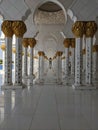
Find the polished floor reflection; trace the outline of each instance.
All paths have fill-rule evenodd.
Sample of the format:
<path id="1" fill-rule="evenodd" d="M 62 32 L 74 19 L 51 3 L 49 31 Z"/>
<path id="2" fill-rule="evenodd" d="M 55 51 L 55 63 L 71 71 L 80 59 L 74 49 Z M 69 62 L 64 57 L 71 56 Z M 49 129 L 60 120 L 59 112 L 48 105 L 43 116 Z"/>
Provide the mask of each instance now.
<path id="1" fill-rule="evenodd" d="M 71 86 L 67 86 L 47 85 L 33 85 L 35 86 L 21 90 L 21 89 L 10 91 L 12 90 L 0 91 L 0 130 L 98 130 L 98 91 L 96 90 L 88 91 L 90 90 L 81 91 L 77 90 L 73 90 Z"/>

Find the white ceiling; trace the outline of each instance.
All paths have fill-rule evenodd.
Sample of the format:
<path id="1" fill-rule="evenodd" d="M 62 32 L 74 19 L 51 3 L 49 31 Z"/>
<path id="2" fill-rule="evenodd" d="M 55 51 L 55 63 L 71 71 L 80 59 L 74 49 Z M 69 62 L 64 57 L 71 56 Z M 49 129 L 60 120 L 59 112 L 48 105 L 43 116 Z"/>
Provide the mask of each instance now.
<path id="1" fill-rule="evenodd" d="M 28 30 L 24 37 L 33 37 L 39 29 L 39 27 L 35 26 L 33 20 L 35 14 L 38 7 L 42 5 L 44 3 L 48 1 L 51 1 L 57 3 L 64 11 L 65 9 L 65 13 L 67 21 L 65 25 L 62 26 L 64 27 L 59 30 L 65 33 L 66 37 L 74 37 L 71 31 L 71 28 L 74 21 L 73 19 L 82 20 L 96 20 L 96 18 L 98 15 L 98 0 L 1 0 L 0 7 L 0 13 L 3 15 L 4 19 L 13 20 L 24 20 L 27 26 L 27 30 Z M 56 32 L 55 30 L 54 34 L 58 36 Z M 71 10 L 68 12 L 69 8 Z M 42 32 L 39 32 L 39 36 L 40 34 Z M 63 41 L 63 36 L 61 41 Z M 62 37 L 60 36 L 59 36 L 60 38 Z M 61 35 L 60 33 L 59 35 Z M 69 13 L 70 12 L 72 13 Z"/>

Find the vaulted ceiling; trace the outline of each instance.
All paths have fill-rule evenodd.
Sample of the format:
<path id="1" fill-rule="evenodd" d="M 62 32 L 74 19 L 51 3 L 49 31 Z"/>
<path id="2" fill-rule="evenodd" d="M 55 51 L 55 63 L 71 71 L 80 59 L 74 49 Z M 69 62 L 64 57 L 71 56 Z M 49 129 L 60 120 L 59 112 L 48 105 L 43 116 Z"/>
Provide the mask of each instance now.
<path id="1" fill-rule="evenodd" d="M 60 38 L 62 42 L 64 38 L 63 36 L 68 37 L 74 37 L 71 30 L 72 24 L 77 20 L 96 20 L 96 18 L 98 15 L 98 0 L 1 0 L 0 5 L 0 13 L 3 15 L 4 19 L 13 20 L 22 20 L 26 23 L 27 27 L 27 32 L 24 37 L 33 37 L 39 30 L 39 36 L 37 37 L 37 41 L 41 34 L 42 38 L 43 37 L 41 33 L 40 35 L 40 31 L 42 31 L 44 35 L 45 34 L 45 30 L 44 32 L 45 26 L 43 30 L 42 27 L 43 26 L 35 25 L 34 20 L 35 15 L 38 10 L 46 12 L 56 12 L 62 10 L 64 13 L 64 17 L 65 15 L 66 22 L 63 26 L 63 23 L 60 27 L 60 25 L 58 25 L 58 30 L 56 26 L 56 28 L 54 28 L 54 32 L 51 32 L 51 30 L 50 31 L 51 33 L 50 34 L 48 30 L 47 34 L 49 33 L 49 37 L 51 37 L 51 35 L 54 35 Z M 59 32 L 61 36 L 59 36 L 58 32 L 59 30 Z M 54 4 L 52 3 L 53 1 L 54 3 Z M 59 39 L 58 42 L 60 42 Z M 41 42 L 43 42 L 42 40 Z M 61 35 L 62 34 L 64 35 Z M 48 39 L 49 41 L 49 38 Z"/>

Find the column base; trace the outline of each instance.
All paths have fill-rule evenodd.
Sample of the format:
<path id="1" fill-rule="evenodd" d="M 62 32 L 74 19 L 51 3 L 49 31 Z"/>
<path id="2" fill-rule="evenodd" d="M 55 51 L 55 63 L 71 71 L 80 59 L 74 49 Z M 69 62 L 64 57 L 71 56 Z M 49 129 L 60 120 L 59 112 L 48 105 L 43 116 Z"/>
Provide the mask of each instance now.
<path id="1" fill-rule="evenodd" d="M 28 86 L 24 84 L 18 85 L 20 84 L 14 84 L 13 87 L 13 89 L 22 89 L 27 87 Z"/>
<path id="2" fill-rule="evenodd" d="M 22 79 L 23 78 L 24 79 L 28 79 L 28 75 L 23 75 Z"/>
<path id="3" fill-rule="evenodd" d="M 1 87 L 2 91 L 3 90 L 13 89 L 13 84 L 11 85 L 3 84 Z"/>
<path id="4" fill-rule="evenodd" d="M 33 74 L 34 75 L 30 75 L 29 74 L 28 79 L 35 79 L 35 75 Z"/>
<path id="5" fill-rule="evenodd" d="M 88 85 L 90 84 L 85 85 L 79 84 L 81 85 L 74 85 L 76 84 L 72 85 L 72 88 L 78 90 L 93 90 L 97 89 L 97 86 L 93 85 Z"/>

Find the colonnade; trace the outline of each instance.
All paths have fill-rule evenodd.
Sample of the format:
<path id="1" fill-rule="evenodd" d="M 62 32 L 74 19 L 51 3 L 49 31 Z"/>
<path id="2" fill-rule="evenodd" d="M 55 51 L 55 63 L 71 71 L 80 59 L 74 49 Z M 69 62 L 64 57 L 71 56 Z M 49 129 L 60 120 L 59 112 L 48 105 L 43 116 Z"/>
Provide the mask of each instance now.
<path id="1" fill-rule="evenodd" d="M 72 31 L 75 37 L 76 38 L 68 38 L 64 39 L 64 44 L 65 50 L 64 52 L 60 51 L 57 51 L 55 55 L 52 59 L 53 62 L 56 62 L 57 66 L 55 71 L 56 73 L 57 79 L 56 79 L 58 84 L 62 84 L 63 82 L 68 85 L 69 83 L 70 82 L 74 88 L 85 89 L 94 89 L 97 87 L 93 84 L 98 82 L 96 81 L 97 77 L 97 61 L 98 49 L 98 45 L 93 45 L 93 38 L 97 30 L 97 26 L 95 22 L 93 21 L 87 21 L 89 22 L 81 21 L 77 21 L 73 24 L 72 29 Z M 4 72 L 4 83 L 2 86 L 3 89 L 7 89 L 11 88 L 15 89 L 16 88 L 20 88 L 27 87 L 23 84 L 22 80 L 28 79 L 29 80 L 29 84 L 27 84 L 33 86 L 33 79 L 35 78 L 33 69 L 34 67 L 34 46 L 36 45 L 36 41 L 35 38 L 23 38 L 23 36 L 26 31 L 26 26 L 23 21 L 9 21 L 7 20 L 3 22 L 2 26 L 2 30 L 5 35 L 5 46 L 3 45 L 2 44 L 1 48 L 4 52 L 4 64 L 3 68 Z M 45 75 L 44 67 L 45 59 L 49 60 L 48 58 L 43 51 L 39 51 L 38 53 L 39 57 L 38 61 L 39 65 L 38 70 L 38 83 L 44 83 Z M 14 52 L 15 62 L 15 81 L 13 84 L 12 79 L 12 51 Z M 16 39 L 16 47 L 12 49 L 12 38 L 15 33 Z M 23 67 L 22 64 L 22 55 L 23 49 L 22 51 L 22 46 L 23 44 L 24 54 Z M 30 64 L 28 64 L 28 50 L 29 52 L 29 58 Z M 24 68 L 23 73 L 22 72 L 22 67 Z M 63 69 L 63 75 L 62 72 L 62 67 Z M 29 67 L 29 71 L 28 73 L 28 69 Z"/>
<path id="2" fill-rule="evenodd" d="M 72 44 L 71 42 L 71 38 L 67 38 L 64 40 L 65 52 L 65 56 L 66 60 L 65 64 L 65 80 L 69 81 L 66 78 L 70 77 L 69 74 L 69 67 L 68 69 L 69 63 L 69 55 L 68 55 L 70 43 L 72 47 L 71 50 L 72 54 L 71 55 L 72 59 L 71 60 L 71 74 L 75 75 L 74 82 L 72 85 L 74 88 L 79 89 L 96 89 L 96 86 L 93 81 L 93 76 L 97 75 L 96 74 L 96 72 L 97 66 L 96 68 L 97 58 L 96 60 L 98 53 L 97 45 L 94 45 L 93 47 L 93 38 L 97 30 L 97 26 L 95 22 L 93 21 L 83 22 L 85 21 L 78 21 L 74 23 L 72 27 L 72 31 L 75 37 L 76 38 L 72 40 Z M 83 80 L 83 76 L 85 76 L 85 80 Z M 83 46 L 84 42 L 85 39 L 85 46 Z M 73 44 L 74 42 L 74 46 Z"/>
<path id="3" fill-rule="evenodd" d="M 11 89 L 9 88 L 13 89 L 27 87 L 25 86 L 27 85 L 23 84 L 22 79 L 26 77 L 27 75 L 27 52 L 28 44 L 30 47 L 30 60 L 29 73 L 29 77 L 30 81 L 34 81 L 32 80 L 34 79 L 33 70 L 33 49 L 36 43 L 36 40 L 33 38 L 27 38 L 29 39 L 23 38 L 23 36 L 27 29 L 26 30 L 26 26 L 24 22 L 22 21 L 10 21 L 6 20 L 2 23 L 2 27 L 1 27 L 3 32 L 5 36 L 5 47 L 3 46 L 2 45 L 1 49 L 4 50 L 4 55 L 5 55 L 3 59 L 4 59 L 4 68 L 3 66 L 4 74 L 4 82 L 2 86 L 2 89 Z M 15 61 L 14 65 L 15 69 L 15 81 L 13 84 L 12 79 L 12 50 L 14 53 Z M 22 63 L 22 43 L 24 47 L 24 70 L 23 77 L 22 76 L 22 66 L 23 68 Z M 16 44 L 15 48 L 12 49 L 12 40 L 14 34 L 16 37 Z M 31 86 L 31 82 L 30 83 Z"/>

